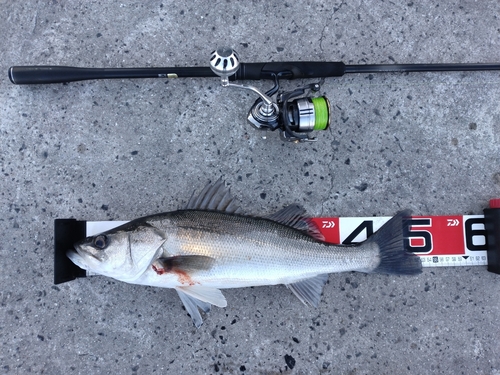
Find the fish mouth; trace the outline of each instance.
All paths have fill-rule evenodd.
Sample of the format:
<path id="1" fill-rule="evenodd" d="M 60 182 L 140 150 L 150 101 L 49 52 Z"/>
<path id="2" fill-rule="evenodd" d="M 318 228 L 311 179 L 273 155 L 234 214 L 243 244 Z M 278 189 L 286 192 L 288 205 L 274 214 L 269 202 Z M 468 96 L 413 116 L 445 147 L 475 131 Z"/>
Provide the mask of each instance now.
<path id="1" fill-rule="evenodd" d="M 66 254 L 69 259 L 75 264 L 79 267 L 85 270 L 92 270 L 92 263 L 96 263 L 96 264 L 100 262 L 98 258 L 91 254 L 87 252 L 81 252 L 77 246 L 74 247 L 76 248 L 68 250 Z"/>
<path id="2" fill-rule="evenodd" d="M 85 261 L 85 260 L 76 250 L 72 249 L 66 252 L 67 257 L 76 265 L 81 268 L 85 270 L 89 270 L 89 267 Z"/>

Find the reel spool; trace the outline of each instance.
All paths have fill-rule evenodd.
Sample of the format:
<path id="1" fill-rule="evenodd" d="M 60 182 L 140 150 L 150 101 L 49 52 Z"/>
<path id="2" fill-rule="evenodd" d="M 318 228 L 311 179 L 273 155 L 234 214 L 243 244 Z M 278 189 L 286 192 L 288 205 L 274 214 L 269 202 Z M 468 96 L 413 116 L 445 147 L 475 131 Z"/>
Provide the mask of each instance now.
<path id="1" fill-rule="evenodd" d="M 221 78 L 222 87 L 233 87 L 254 91 L 259 97 L 249 111 L 247 117 L 248 122 L 257 129 L 266 130 L 280 130 L 280 135 L 283 140 L 294 142 L 316 141 L 310 134 L 314 131 L 326 130 L 330 124 L 330 103 L 325 96 L 314 97 L 306 95 L 306 90 L 316 92 L 320 90 L 320 84 L 316 83 L 288 92 L 279 92 L 279 76 L 286 76 L 289 72 L 285 71 L 274 74 L 275 86 L 265 93 L 254 87 L 242 84 L 236 84 L 229 82 L 229 77 L 235 74 L 240 67 L 239 57 L 233 49 L 228 47 L 221 47 L 211 53 L 210 62 L 210 69 Z"/>
<path id="2" fill-rule="evenodd" d="M 306 88 L 297 90 L 290 93 L 285 93 L 281 95 L 281 111 L 282 115 L 281 122 L 282 126 L 281 137 L 288 141 L 313 141 L 317 139 L 309 137 L 311 132 L 325 130 L 330 126 L 330 104 L 328 99 L 324 96 L 315 97 L 307 96 L 297 98 L 297 96 L 304 95 L 306 89 L 308 88 L 313 91 L 319 91 L 320 85 L 316 83 Z"/>
<path id="3" fill-rule="evenodd" d="M 330 123 L 330 119 L 329 115 L 330 109 L 330 104 L 327 98 L 323 96 L 318 97 L 308 97 L 294 100 L 288 103 L 287 109 L 288 111 L 288 120 L 290 128 L 295 131 L 302 132 L 309 132 L 315 130 L 323 130 L 327 129 Z"/>

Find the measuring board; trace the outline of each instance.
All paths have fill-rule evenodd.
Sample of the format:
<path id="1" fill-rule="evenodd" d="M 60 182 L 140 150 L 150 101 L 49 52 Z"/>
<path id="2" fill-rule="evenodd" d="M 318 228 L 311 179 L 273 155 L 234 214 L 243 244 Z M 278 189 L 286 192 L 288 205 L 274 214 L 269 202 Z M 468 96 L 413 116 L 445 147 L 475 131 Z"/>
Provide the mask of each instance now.
<path id="1" fill-rule="evenodd" d="M 404 219 L 403 226 L 404 246 L 407 252 L 412 252 L 420 257 L 423 267 L 474 266 L 488 266 L 488 270 L 500 274 L 500 201 L 496 200 L 499 206 L 493 205 L 484 211 L 485 215 L 420 216 L 414 216 Z M 66 256 L 67 250 L 73 248 L 73 244 L 87 237 L 101 233 L 126 223 L 128 221 L 78 221 L 74 219 L 55 219 L 55 235 L 54 280 L 56 284 L 72 280 L 78 277 L 85 277 L 87 272 L 74 265 Z M 312 219 L 328 243 L 350 245 L 364 241 L 392 217 L 317 217 Z"/>

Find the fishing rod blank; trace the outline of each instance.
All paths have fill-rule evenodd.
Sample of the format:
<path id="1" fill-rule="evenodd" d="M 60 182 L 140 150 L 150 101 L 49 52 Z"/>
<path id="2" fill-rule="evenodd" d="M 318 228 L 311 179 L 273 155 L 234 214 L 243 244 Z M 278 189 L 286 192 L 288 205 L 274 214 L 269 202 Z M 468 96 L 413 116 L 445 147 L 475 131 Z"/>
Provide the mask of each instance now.
<path id="1" fill-rule="evenodd" d="M 500 70 L 500 64 L 496 63 L 478 63 L 462 64 L 458 63 L 454 64 L 446 63 L 441 64 L 385 64 L 351 65 L 345 65 L 345 73 L 372 73 L 395 72 L 446 72 L 469 71 L 477 71 Z"/>

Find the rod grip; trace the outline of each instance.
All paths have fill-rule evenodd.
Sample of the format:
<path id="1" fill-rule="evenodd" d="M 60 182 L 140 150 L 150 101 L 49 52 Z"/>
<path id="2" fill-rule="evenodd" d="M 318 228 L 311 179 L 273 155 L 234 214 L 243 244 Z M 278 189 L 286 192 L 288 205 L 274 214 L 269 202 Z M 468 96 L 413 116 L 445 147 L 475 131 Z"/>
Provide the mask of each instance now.
<path id="1" fill-rule="evenodd" d="M 63 66 L 12 66 L 8 72 L 9 78 L 13 84 L 45 84 L 70 82 L 86 80 L 105 79 L 121 79 L 144 78 L 174 78 L 197 77 L 216 77 L 209 67 L 157 67 L 135 68 L 90 68 Z"/>
<path id="2" fill-rule="evenodd" d="M 8 75 L 11 82 L 15 84 L 41 84 L 60 83 L 90 79 L 92 79 L 95 75 L 95 69 L 63 66 L 14 66 L 9 68 Z"/>

